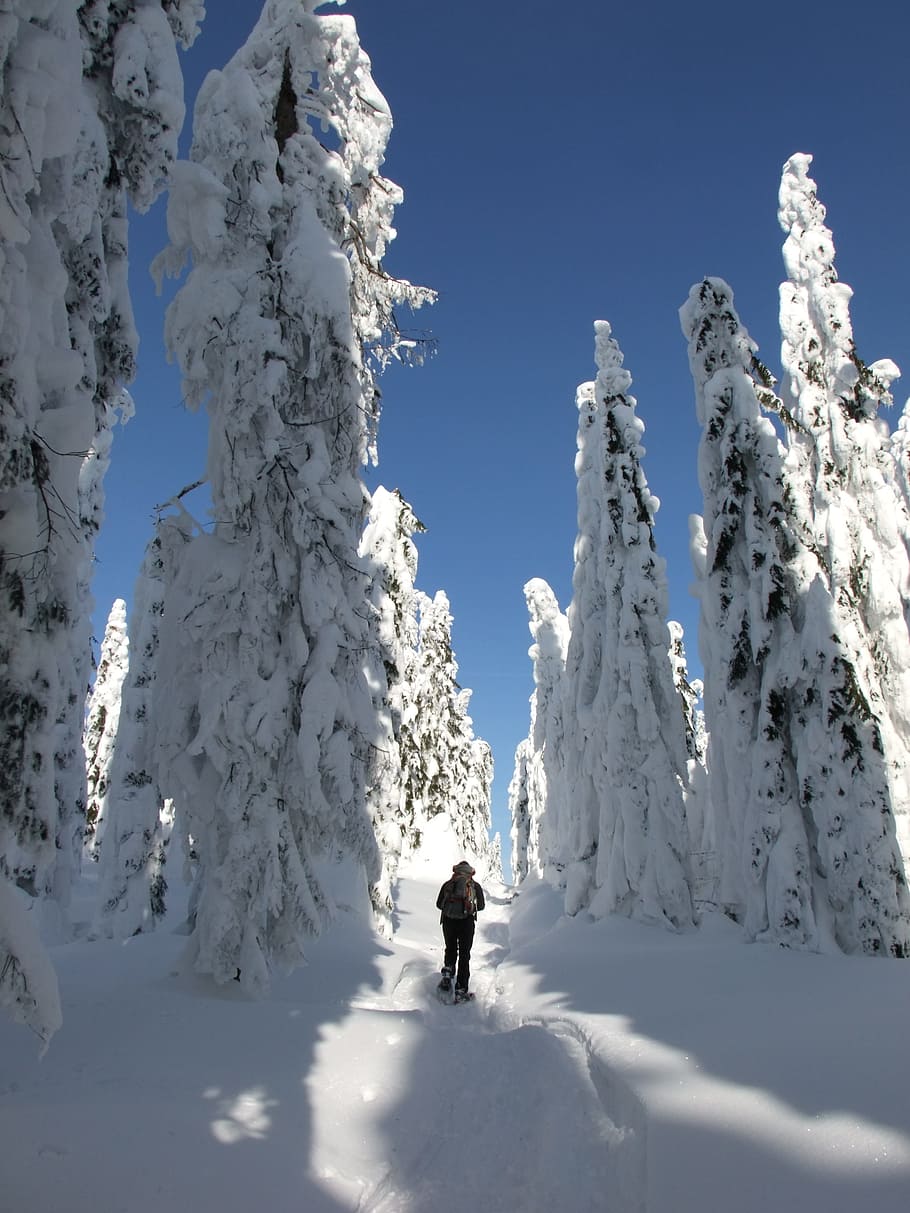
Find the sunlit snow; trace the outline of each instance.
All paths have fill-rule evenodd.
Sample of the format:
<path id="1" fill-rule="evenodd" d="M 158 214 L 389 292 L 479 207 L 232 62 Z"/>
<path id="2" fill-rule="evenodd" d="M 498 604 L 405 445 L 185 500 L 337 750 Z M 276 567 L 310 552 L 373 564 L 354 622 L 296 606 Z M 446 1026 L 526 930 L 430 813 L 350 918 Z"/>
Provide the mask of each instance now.
<path id="1" fill-rule="evenodd" d="M 218 988 L 192 973 L 184 936 L 166 928 L 121 944 L 76 942 L 54 949 L 66 1019 L 40 1062 L 37 1042 L 24 1026 L 0 1021 L 0 1119 L 6 1209 L 74 1213 L 268 1209 L 270 1213 L 425 1213 L 451 1205 L 453 1191 L 495 1213 L 769 1213 L 905 1213 L 910 1185 L 910 1113 L 903 1065 L 910 978 L 908 966 L 855 957 L 809 955 L 743 942 L 736 926 L 710 915 L 700 930 L 678 936 L 615 916 L 598 922 L 565 919 L 559 895 L 531 876 L 518 892 L 489 880 L 474 953 L 474 1005 L 443 1006 L 434 994 L 442 954 L 435 895 L 458 853 L 450 830 L 441 828 L 398 874 L 392 939 L 381 938 L 353 913 L 309 948 L 305 968 L 274 983 L 269 1001 L 251 1001 L 236 984 Z"/>

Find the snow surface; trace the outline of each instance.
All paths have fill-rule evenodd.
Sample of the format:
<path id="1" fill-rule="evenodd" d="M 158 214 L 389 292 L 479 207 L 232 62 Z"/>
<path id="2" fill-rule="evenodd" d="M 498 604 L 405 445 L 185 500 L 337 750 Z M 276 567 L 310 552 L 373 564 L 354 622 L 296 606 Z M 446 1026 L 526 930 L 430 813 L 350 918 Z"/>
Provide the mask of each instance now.
<path id="1" fill-rule="evenodd" d="M 422 1213 L 450 1207 L 454 1191 L 486 1213 L 611 1211 L 615 1213 L 904 1213 L 910 1204 L 910 1116 L 905 1065 L 910 966 L 878 959 L 808 954 L 742 943 L 738 929 L 725 918 L 707 918 L 700 931 L 677 935 L 622 918 L 566 919 L 559 894 L 531 877 L 518 891 L 488 881 L 473 959 L 475 1003 L 457 1008 L 440 1004 L 434 996 L 442 944 L 434 898 L 454 859 L 452 835 L 442 826 L 398 872 L 393 939 L 382 939 L 354 914 L 312 943 L 306 967 L 273 983 L 271 999 L 252 1002 L 238 986 L 216 987 L 185 964 L 186 938 L 168 928 L 121 943 L 79 941 L 52 949 L 65 1009 L 64 1023 L 43 1059 L 26 1027 L 0 1020 L 0 1205 L 11 1213 L 177 1213 L 193 1211 L 295 1213 Z"/>

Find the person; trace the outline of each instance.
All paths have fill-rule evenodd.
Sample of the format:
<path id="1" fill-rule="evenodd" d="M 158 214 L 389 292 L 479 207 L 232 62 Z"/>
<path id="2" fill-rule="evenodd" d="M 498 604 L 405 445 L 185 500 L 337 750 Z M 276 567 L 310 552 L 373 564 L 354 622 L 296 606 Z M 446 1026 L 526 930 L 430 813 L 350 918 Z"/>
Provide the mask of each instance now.
<path id="1" fill-rule="evenodd" d="M 455 1002 L 463 1001 L 469 998 L 470 959 L 477 913 L 485 908 L 485 897 L 481 885 L 473 879 L 476 870 L 467 862 L 463 860 L 453 865 L 453 876 L 442 884 L 435 906 L 440 909 L 445 949 L 440 990 L 451 990 L 452 977 L 455 977 Z"/>

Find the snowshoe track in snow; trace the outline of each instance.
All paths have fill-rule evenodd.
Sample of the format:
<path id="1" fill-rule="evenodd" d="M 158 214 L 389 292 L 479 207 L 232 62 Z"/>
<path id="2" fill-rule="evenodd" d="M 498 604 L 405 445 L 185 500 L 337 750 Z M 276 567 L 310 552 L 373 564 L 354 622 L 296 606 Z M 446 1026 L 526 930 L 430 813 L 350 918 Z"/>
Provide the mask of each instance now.
<path id="1" fill-rule="evenodd" d="M 486 1213 L 529 1213 L 541 1209 L 559 1209 L 561 1213 L 640 1213 L 644 1208 L 644 1132 L 641 1110 L 597 1056 L 583 1030 L 569 1018 L 519 1020 L 508 1010 L 498 967 L 509 954 L 508 901 L 487 901 L 490 912 L 480 923 L 472 959 L 473 1011 L 448 1005 L 438 989 L 442 949 L 431 922 L 422 939 L 416 930 L 393 940 L 397 952 L 412 952 L 386 982 L 387 994 L 355 1001 L 356 1008 L 389 1017 L 389 1029 L 371 1029 L 372 1041 L 392 1041 L 402 1064 L 393 1087 L 364 1073 L 360 1098 L 349 1100 L 343 1114 L 348 1142 L 369 1141 L 373 1165 L 358 1166 L 355 1148 L 333 1160 L 332 1175 L 349 1196 L 359 1188 L 356 1213 L 419 1213 L 449 1206 L 458 1169 L 467 1164 L 471 1189 Z M 348 1030 L 338 1038 L 339 1051 L 357 1049 L 368 1071 L 378 1043 L 360 1050 Z M 405 902 L 426 889 L 400 889 Z M 332 1057 L 326 1055 L 320 1069 L 332 1073 Z"/>

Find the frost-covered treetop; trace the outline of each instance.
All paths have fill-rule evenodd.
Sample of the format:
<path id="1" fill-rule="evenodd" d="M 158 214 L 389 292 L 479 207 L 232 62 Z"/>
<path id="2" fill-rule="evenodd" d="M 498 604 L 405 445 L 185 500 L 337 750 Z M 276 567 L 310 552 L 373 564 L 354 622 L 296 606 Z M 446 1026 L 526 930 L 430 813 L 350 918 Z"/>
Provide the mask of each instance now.
<path id="1" fill-rule="evenodd" d="M 880 404 L 891 405 L 890 384 L 901 373 L 894 362 L 885 358 L 865 368 L 856 357 L 849 306 L 853 290 L 838 280 L 834 264 L 835 249 L 832 234 L 825 224 L 826 210 L 817 197 L 815 182 L 807 175 L 813 157 L 798 152 L 785 163 L 779 193 L 779 221 L 787 236 L 782 250 L 788 281 L 781 288 L 781 328 L 784 366 L 790 370 L 789 385 L 798 421 L 812 429 L 826 423 L 822 419 L 832 394 L 852 417 L 874 416 Z"/>
<path id="2" fill-rule="evenodd" d="M 399 303 L 417 307 L 435 297 L 433 292 L 392 277 L 382 268 L 381 259 L 395 232 L 392 220 L 403 191 L 379 173 L 392 125 L 388 104 L 372 78 L 370 60 L 360 46 L 353 17 L 316 15 L 297 0 L 269 0 L 248 40 L 223 70 L 209 73 L 196 101 L 191 162 L 176 165 L 168 208 L 169 246 L 152 265 L 156 276 L 179 274 L 188 260 L 214 277 L 191 277 L 182 305 L 169 313 L 168 341 L 178 351 L 195 315 L 209 311 L 220 334 L 233 325 L 230 344 L 242 349 L 251 331 L 261 330 L 259 340 L 283 344 L 291 317 L 331 316 L 332 340 L 305 321 L 306 336 L 287 357 L 307 380 L 314 380 L 334 343 L 342 342 L 354 358 L 363 396 L 358 407 L 366 424 L 354 443 L 356 462 L 376 461 L 375 439 L 379 400 L 367 354 L 384 366 L 390 359 L 415 360 L 415 344 L 401 335 L 393 311 Z M 186 400 L 197 405 L 214 390 L 209 365 L 213 352 L 206 345 L 181 352 Z M 262 373 L 265 383 L 254 395 L 273 395 L 276 366 L 268 364 Z M 275 315 L 275 272 L 282 278 Z M 248 322 L 240 324 L 242 304 L 247 304 Z"/>
<path id="3" fill-rule="evenodd" d="M 623 367 L 623 353 L 615 339 L 609 321 L 595 321 L 595 360 L 598 370 L 594 386 L 594 397 L 606 406 L 607 440 L 610 448 L 604 453 L 610 458 L 622 450 L 630 462 L 631 488 L 639 508 L 635 526 L 629 518 L 625 520 L 623 528 L 623 542 L 630 544 L 642 538 L 652 546 L 650 531 L 660 504 L 659 498 L 650 492 L 640 466 L 641 461 L 646 452 L 641 440 L 645 426 L 636 413 L 637 400 L 628 393 L 632 383 L 631 373 Z M 647 535 L 634 535 L 638 523 L 647 528 Z"/>
<path id="4" fill-rule="evenodd" d="M 121 598 L 117 598 L 113 603 L 110 611 L 105 631 L 105 638 L 109 635 L 116 638 L 117 652 L 126 651 L 123 646 L 127 635 L 127 610 L 125 601 Z M 99 674 L 101 669 L 101 664 L 99 664 Z"/>
<path id="5" fill-rule="evenodd" d="M 626 393 L 631 386 L 632 380 L 631 374 L 623 366 L 623 354 L 618 344 L 612 336 L 612 328 L 608 321 L 601 320 L 595 322 L 595 362 L 598 368 L 596 387 L 599 397 L 609 398 Z M 642 433 L 644 426 L 639 422 Z"/>
<path id="6" fill-rule="evenodd" d="M 693 286 L 687 299 L 679 311 L 682 330 L 689 344 L 690 366 L 696 386 L 696 410 L 699 423 L 706 427 L 711 419 L 708 404 L 713 399 L 701 390 L 717 372 L 734 367 L 741 374 L 750 367 L 758 347 L 750 338 L 746 329 L 738 321 L 733 304 L 733 291 L 722 278 L 706 278 L 703 282 Z"/>
<path id="7" fill-rule="evenodd" d="M 566 646 L 568 641 L 568 624 L 565 616 L 560 610 L 556 596 L 547 582 L 540 578 L 533 578 L 524 585 L 524 593 L 529 614 L 529 625 L 534 641 L 529 653 L 535 663 L 534 670 L 535 682 L 539 677 L 538 658 L 541 663 L 555 661 L 564 666 Z"/>
<path id="8" fill-rule="evenodd" d="M 835 251 L 831 231 L 825 226 L 826 210 L 817 197 L 816 183 L 807 175 L 813 156 L 803 153 L 796 153 L 784 165 L 779 193 L 779 221 L 784 231 L 788 233 L 783 250 L 785 268 L 790 281 L 801 284 L 818 281 L 828 284 L 837 283 L 837 275 L 833 265 Z M 848 300 L 852 292 L 845 284 L 842 288 Z"/>

